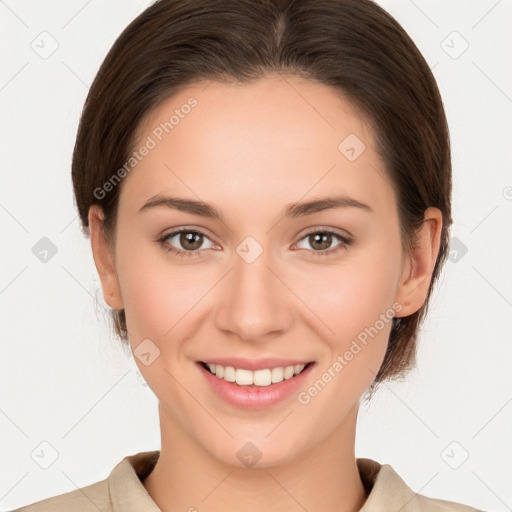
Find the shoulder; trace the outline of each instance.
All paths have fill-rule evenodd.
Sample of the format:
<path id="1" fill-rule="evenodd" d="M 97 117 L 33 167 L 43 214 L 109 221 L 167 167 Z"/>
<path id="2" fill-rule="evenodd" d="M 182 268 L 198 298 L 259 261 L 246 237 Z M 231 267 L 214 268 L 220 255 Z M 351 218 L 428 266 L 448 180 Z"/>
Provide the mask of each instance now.
<path id="1" fill-rule="evenodd" d="M 55 496 L 32 503 L 10 512 L 98 512 L 99 509 L 103 512 L 113 512 L 107 479 L 86 486 L 57 496 Z"/>
<path id="2" fill-rule="evenodd" d="M 381 464 L 373 459 L 365 458 L 358 458 L 357 463 L 362 482 L 368 493 L 368 498 L 359 512 L 477 512 L 485 512 L 465 504 L 426 496 L 413 491 L 389 464 Z"/>
<path id="3" fill-rule="evenodd" d="M 413 501 L 413 508 L 410 510 L 415 510 L 429 512 L 486 512 L 475 508 L 474 507 L 456 502 L 434 498 L 428 497 L 417 493 Z"/>
<path id="4" fill-rule="evenodd" d="M 8 512 L 112 512 L 116 511 L 155 512 L 161 512 L 143 486 L 142 481 L 153 469 L 161 453 L 157 450 L 128 455 L 121 460 L 112 470 L 107 478 L 81 488 L 26 505 Z"/>

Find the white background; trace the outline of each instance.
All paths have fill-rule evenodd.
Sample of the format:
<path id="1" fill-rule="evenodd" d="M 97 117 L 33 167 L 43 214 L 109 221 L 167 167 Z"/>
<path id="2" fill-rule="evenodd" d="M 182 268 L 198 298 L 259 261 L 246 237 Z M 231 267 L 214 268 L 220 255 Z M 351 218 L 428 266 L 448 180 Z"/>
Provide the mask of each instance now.
<path id="1" fill-rule="evenodd" d="M 73 200 L 70 165 L 77 125 L 87 90 L 108 50 L 126 25 L 151 2 L 145 1 L 22 1 L 0 1 L 0 38 L 1 170 L 0 209 L 2 260 L 0 276 L 1 340 L 0 428 L 3 435 L 0 451 L 0 509 L 5 511 L 100 481 L 126 455 L 160 448 L 157 401 L 144 383 L 131 356 L 127 359 L 110 330 L 88 239 L 82 235 Z M 381 4 L 405 27 L 433 69 L 445 103 L 452 138 L 454 183 L 452 235 L 468 248 L 466 254 L 447 263 L 434 294 L 419 344 L 418 367 L 404 382 L 383 385 L 369 406 L 361 406 L 355 455 L 390 464 L 416 493 L 464 503 L 489 511 L 512 510 L 512 273 L 511 216 L 512 212 L 511 133 L 512 117 L 511 0 L 380 0 Z M 30 46 L 44 30 L 59 43 L 56 51 L 44 60 Z M 49 237 L 59 251 L 45 264 L 31 250 L 42 237 Z M 48 469 L 42 469 L 30 455 L 41 452 L 41 442 L 49 443 L 59 456 Z M 52 454 L 47 444 L 42 446 L 46 454 Z"/>

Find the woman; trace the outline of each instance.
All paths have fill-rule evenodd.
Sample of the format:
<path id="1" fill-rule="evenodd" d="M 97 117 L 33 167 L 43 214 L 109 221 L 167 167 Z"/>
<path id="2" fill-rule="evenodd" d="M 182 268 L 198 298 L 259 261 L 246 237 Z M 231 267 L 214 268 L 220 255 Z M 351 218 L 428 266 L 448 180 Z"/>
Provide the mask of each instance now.
<path id="1" fill-rule="evenodd" d="M 92 84 L 83 112 L 73 157 L 72 174 L 76 202 L 85 233 L 89 236 L 104 296 L 111 309 L 117 333 L 130 348 L 142 375 L 159 400 L 161 450 L 126 456 L 104 481 L 26 506 L 22 510 L 178 511 L 285 510 L 331 511 L 474 510 L 470 506 L 415 494 L 389 465 L 354 456 L 356 422 L 360 400 L 367 390 L 370 397 L 381 382 L 402 376 L 414 365 L 415 340 L 435 282 L 446 259 L 451 219 L 451 169 L 448 131 L 442 103 L 433 75 L 413 42 L 393 18 L 370 0 L 214 0 L 159 0 L 127 26 L 110 51 Z"/>

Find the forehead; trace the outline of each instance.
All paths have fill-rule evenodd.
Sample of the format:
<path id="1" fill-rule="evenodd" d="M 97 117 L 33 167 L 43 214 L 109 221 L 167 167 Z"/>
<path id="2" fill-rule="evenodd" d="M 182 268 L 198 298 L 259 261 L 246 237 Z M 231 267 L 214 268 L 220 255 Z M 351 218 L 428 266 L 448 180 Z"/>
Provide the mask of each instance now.
<path id="1" fill-rule="evenodd" d="M 374 138 L 366 121 L 352 103 L 335 90 L 323 84 L 291 75 L 275 74 L 248 84 L 201 82 L 185 87 L 157 106 L 139 127 L 135 150 L 144 145 L 153 146 L 130 173 L 121 196 L 121 201 L 137 210 L 152 195 L 169 193 L 204 199 L 221 205 L 224 210 L 231 204 L 241 203 L 247 207 L 249 199 L 253 210 L 268 209 L 269 203 L 275 202 L 277 207 L 311 196 L 321 196 L 335 192 L 348 195 L 374 205 L 377 210 L 388 210 L 393 207 L 394 196 L 382 162 L 376 152 Z"/>

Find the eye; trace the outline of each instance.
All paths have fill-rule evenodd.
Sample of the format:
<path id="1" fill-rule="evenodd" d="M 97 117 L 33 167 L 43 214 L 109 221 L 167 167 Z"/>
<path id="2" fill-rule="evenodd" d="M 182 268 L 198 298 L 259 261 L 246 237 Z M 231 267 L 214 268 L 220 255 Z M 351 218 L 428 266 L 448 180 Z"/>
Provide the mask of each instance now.
<path id="1" fill-rule="evenodd" d="M 209 241 L 213 244 L 207 235 L 197 230 L 182 229 L 166 235 L 156 241 L 167 251 L 181 257 L 201 256 L 201 248 L 205 240 Z M 304 240 L 312 247 L 312 255 L 317 256 L 328 255 L 336 253 L 352 243 L 352 238 L 328 229 L 318 229 L 311 231 L 302 237 L 301 241 Z M 341 242 L 333 249 L 328 249 L 337 238 Z M 182 249 L 176 247 L 177 244 L 181 245 Z M 211 246 L 205 248 L 213 248 Z"/>
<path id="2" fill-rule="evenodd" d="M 352 243 L 352 239 L 349 237 L 333 231 L 325 229 L 318 230 L 318 227 L 316 231 L 311 231 L 304 236 L 301 240 L 304 240 L 313 248 L 312 255 L 316 256 L 327 255 L 336 253 Z M 341 243 L 333 249 L 329 250 L 329 248 L 337 238 Z"/>
<path id="3" fill-rule="evenodd" d="M 182 257 L 200 256 L 200 251 L 199 251 L 205 240 L 211 240 L 204 234 L 198 231 L 185 229 L 168 234 L 158 240 L 162 247 L 167 251 Z M 172 243 L 181 245 L 184 249 L 184 250 L 174 247 Z"/>

